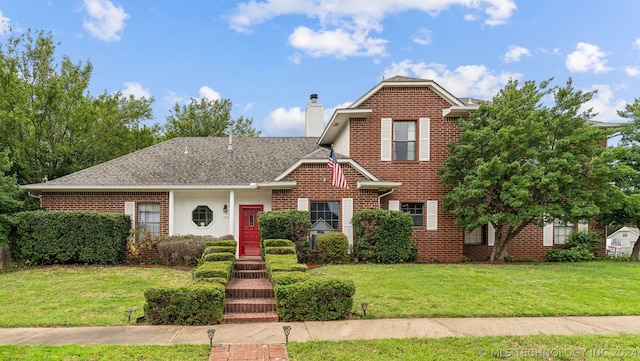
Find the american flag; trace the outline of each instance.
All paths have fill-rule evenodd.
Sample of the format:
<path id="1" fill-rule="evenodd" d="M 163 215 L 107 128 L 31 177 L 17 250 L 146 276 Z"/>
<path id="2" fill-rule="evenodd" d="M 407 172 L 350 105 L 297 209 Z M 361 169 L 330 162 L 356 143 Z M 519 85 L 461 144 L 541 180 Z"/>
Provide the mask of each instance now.
<path id="1" fill-rule="evenodd" d="M 331 170 L 331 185 L 340 188 L 349 189 L 346 179 L 342 170 L 338 162 L 333 149 L 332 147 L 329 156 L 328 165 Z"/>

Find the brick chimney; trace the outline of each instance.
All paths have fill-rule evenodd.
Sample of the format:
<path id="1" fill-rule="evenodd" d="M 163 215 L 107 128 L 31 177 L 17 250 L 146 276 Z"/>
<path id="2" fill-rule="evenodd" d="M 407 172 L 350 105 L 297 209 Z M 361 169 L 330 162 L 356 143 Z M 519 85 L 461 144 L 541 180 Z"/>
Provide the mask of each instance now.
<path id="1" fill-rule="evenodd" d="M 311 102 L 307 105 L 305 113 L 305 137 L 319 137 L 322 133 L 323 129 L 324 117 L 324 109 L 323 104 L 317 103 L 318 95 L 316 94 L 310 94 L 310 100 Z"/>

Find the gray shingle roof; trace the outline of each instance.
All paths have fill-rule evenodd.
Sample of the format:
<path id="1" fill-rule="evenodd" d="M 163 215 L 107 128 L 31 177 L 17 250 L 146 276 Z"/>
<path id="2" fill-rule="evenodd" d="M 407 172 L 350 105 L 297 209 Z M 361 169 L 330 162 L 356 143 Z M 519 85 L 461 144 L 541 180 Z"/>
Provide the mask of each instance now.
<path id="1" fill-rule="evenodd" d="M 233 186 L 272 181 L 280 174 L 301 159 L 327 159 L 329 151 L 317 145 L 317 138 L 297 137 L 276 137 L 234 138 L 232 150 L 228 150 L 228 137 L 190 137 L 188 138 L 175 138 L 112 160 L 48 182 L 26 187 L 36 189 L 64 187 L 110 187 L 179 186 Z"/>

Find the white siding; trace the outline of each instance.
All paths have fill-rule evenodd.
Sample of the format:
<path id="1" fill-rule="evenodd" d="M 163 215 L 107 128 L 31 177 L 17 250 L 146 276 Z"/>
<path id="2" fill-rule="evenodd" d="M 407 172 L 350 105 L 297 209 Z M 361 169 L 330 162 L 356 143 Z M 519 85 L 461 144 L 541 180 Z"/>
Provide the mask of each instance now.
<path id="1" fill-rule="evenodd" d="M 381 161 L 391 161 L 392 153 L 392 118 L 382 118 L 381 121 Z"/>

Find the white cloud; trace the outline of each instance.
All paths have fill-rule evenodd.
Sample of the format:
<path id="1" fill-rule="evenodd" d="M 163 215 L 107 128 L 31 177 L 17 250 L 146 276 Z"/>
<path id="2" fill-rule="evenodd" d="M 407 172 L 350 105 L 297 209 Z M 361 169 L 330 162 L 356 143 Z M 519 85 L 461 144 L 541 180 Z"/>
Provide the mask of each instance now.
<path id="1" fill-rule="evenodd" d="M 318 0 L 264 0 L 266 1 L 252 0 L 239 4 L 231 15 L 227 17 L 231 28 L 239 32 L 250 32 L 252 27 L 280 16 L 295 15 L 302 15 L 318 21 L 318 30 L 303 26 L 297 27 L 289 37 L 289 43 L 294 47 L 312 56 L 334 56 L 338 57 L 357 56 L 377 56 L 385 53 L 386 40 L 370 36 L 371 32 L 381 33 L 383 29 L 382 22 L 386 16 L 409 11 L 419 11 L 433 16 L 454 6 L 458 6 L 485 13 L 485 24 L 492 26 L 506 23 L 516 9 L 515 0 L 401 0 L 381 0 L 365 2 L 358 0 L 326 1 Z M 430 37 L 421 37 L 414 41 L 424 45 L 430 41 Z M 467 15 L 464 20 L 470 20 Z"/>
<path id="2" fill-rule="evenodd" d="M 584 110 L 592 108 L 594 113 L 598 113 L 598 115 L 594 117 L 594 120 L 605 122 L 620 121 L 622 118 L 616 114 L 618 110 L 623 110 L 627 103 L 621 99 L 615 99 L 613 92 L 609 85 L 597 84 L 592 87 L 591 91 L 596 90 L 598 91 L 593 98 L 583 106 Z"/>
<path id="3" fill-rule="evenodd" d="M 218 92 L 207 86 L 202 86 L 199 90 L 199 94 L 201 98 L 205 98 L 209 100 L 218 100 L 222 99 L 221 94 Z"/>
<path id="4" fill-rule="evenodd" d="M 576 50 L 568 55 L 565 62 L 567 69 L 571 72 L 585 72 L 604 73 L 609 71 L 612 69 L 606 66 L 607 61 L 605 58 L 606 54 L 596 45 L 587 43 L 579 42 L 576 47 Z"/>
<path id="5" fill-rule="evenodd" d="M 122 95 L 128 97 L 132 95 L 136 98 L 151 98 L 151 94 L 149 90 L 143 87 L 141 83 L 137 82 L 126 82 L 123 84 L 125 88 L 121 91 Z"/>
<path id="6" fill-rule="evenodd" d="M 184 95 L 181 95 L 176 92 L 168 90 L 165 89 L 165 94 L 166 94 L 163 98 L 163 102 L 164 106 L 168 109 L 172 109 L 175 104 L 184 102 L 186 98 Z"/>
<path id="7" fill-rule="evenodd" d="M 627 76 L 632 77 L 636 77 L 640 76 L 640 68 L 632 66 L 629 66 L 625 68 L 625 73 L 626 71 Z"/>
<path id="8" fill-rule="evenodd" d="M 504 72 L 496 74 L 484 65 L 470 65 L 460 66 L 453 70 L 448 70 L 445 64 L 431 63 L 414 63 L 409 60 L 405 60 L 399 63 L 394 63 L 383 71 L 386 79 L 396 75 L 410 76 L 434 81 L 452 93 L 455 97 L 474 97 L 488 100 L 494 97 L 501 88 L 511 79 L 517 80 L 521 78 L 523 74 Z"/>
<path id="9" fill-rule="evenodd" d="M 416 43 L 420 45 L 424 45 L 425 46 L 430 44 L 432 40 L 432 32 L 429 30 L 423 28 L 419 30 L 419 34 L 417 35 L 412 36 L 412 40 Z"/>
<path id="10" fill-rule="evenodd" d="M 639 38 L 635 38 L 637 39 L 635 40 L 632 46 L 637 49 L 640 49 L 640 37 Z"/>
<path id="11" fill-rule="evenodd" d="M 303 110 L 299 107 L 295 107 L 287 109 L 283 107 L 280 107 L 270 112 L 269 115 L 263 124 L 263 135 L 268 136 L 272 136 L 276 135 L 283 136 L 303 135 L 305 130 L 305 115 Z"/>
<path id="12" fill-rule="evenodd" d="M 0 35 L 7 34 L 11 31 L 10 20 L 10 18 L 4 16 L 1 10 L 0 13 Z"/>
<path id="13" fill-rule="evenodd" d="M 85 9 L 90 18 L 83 21 L 84 28 L 94 37 L 107 42 L 114 41 L 119 41 L 121 37 L 120 33 L 122 32 L 125 26 L 125 20 L 130 17 L 121 6 L 119 7 L 114 6 L 109 0 L 84 0 Z"/>
<path id="14" fill-rule="evenodd" d="M 526 48 L 520 46 L 512 45 L 509 48 L 508 52 L 505 54 L 504 59 L 505 63 L 518 62 L 520 61 L 521 57 L 526 56 L 531 56 L 531 55 L 530 51 Z"/>
<path id="15" fill-rule="evenodd" d="M 293 33 L 289 36 L 289 42 L 293 47 L 302 51 L 313 57 L 330 56 L 334 56 L 339 59 L 343 59 L 352 56 L 384 55 L 384 46 L 387 40 L 367 37 L 366 34 L 358 32 L 354 33 L 350 33 L 342 29 L 332 30 L 334 31 L 324 30 L 316 32 L 306 27 L 302 26 L 295 29 Z"/>

